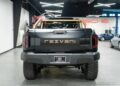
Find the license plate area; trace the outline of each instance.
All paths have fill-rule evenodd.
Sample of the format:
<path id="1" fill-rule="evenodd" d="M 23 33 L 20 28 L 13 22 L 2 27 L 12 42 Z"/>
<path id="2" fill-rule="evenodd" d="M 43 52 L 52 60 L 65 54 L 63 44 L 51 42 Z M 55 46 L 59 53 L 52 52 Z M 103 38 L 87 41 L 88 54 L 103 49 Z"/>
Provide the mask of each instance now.
<path id="1" fill-rule="evenodd" d="M 54 62 L 66 62 L 66 56 L 54 56 Z"/>

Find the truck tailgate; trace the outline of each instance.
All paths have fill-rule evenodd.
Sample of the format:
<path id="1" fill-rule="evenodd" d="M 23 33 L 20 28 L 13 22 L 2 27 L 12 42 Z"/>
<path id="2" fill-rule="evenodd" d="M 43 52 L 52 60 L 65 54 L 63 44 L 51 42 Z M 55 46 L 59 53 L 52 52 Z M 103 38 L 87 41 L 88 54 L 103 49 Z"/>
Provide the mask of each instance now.
<path id="1" fill-rule="evenodd" d="M 92 30 L 90 29 L 31 29 L 28 31 L 29 37 L 29 47 L 30 49 L 34 49 L 34 52 L 43 52 L 47 53 L 52 52 L 75 52 L 77 53 L 83 51 L 90 50 L 91 48 L 91 42 Z"/>

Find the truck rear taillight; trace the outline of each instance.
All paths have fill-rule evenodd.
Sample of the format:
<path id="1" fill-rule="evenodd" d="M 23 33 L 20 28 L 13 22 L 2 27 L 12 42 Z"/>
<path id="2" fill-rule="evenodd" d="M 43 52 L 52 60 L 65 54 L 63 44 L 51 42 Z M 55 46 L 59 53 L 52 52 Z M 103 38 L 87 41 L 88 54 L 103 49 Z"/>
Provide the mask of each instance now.
<path id="1" fill-rule="evenodd" d="M 28 36 L 25 34 L 23 37 L 23 43 L 22 44 L 23 48 L 28 48 Z"/>
<path id="2" fill-rule="evenodd" d="M 93 34 L 95 35 L 92 35 L 92 48 L 97 48 L 98 44 L 98 39 L 97 35 Z"/>

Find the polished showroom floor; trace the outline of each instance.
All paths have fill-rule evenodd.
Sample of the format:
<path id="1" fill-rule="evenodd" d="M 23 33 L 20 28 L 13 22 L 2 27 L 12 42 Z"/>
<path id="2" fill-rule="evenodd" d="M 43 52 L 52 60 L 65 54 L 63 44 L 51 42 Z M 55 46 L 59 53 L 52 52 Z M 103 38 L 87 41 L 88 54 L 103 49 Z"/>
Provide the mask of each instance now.
<path id="1" fill-rule="evenodd" d="M 15 49 L 1 55 L 0 56 L 0 86 L 120 86 L 120 51 L 116 49 L 111 49 L 109 46 L 109 42 L 100 42 L 99 45 L 99 50 L 101 54 L 101 58 L 99 62 L 99 73 L 98 78 L 94 81 L 89 81 L 85 80 L 83 76 L 77 68 L 60 68 L 62 69 L 56 68 L 47 68 L 43 70 L 42 71 L 42 75 L 37 78 L 36 80 L 28 81 L 24 79 L 22 67 L 22 62 L 20 58 L 20 55 L 22 50 L 21 48 Z"/>

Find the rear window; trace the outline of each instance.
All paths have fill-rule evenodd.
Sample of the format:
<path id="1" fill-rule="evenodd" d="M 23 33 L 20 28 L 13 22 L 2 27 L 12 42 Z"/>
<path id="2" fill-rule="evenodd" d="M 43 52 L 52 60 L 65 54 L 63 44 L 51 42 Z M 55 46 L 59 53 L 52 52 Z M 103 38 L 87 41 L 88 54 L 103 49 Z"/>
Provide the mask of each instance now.
<path id="1" fill-rule="evenodd" d="M 36 24 L 34 28 L 41 29 L 74 29 L 81 28 L 85 26 L 81 21 L 75 20 L 50 20 L 46 21 L 40 21 Z"/>
<path id="2" fill-rule="evenodd" d="M 51 29 L 64 28 L 81 28 L 79 26 L 79 22 L 64 22 L 56 21 L 54 22 L 43 22 L 43 29 L 48 28 L 46 29 Z"/>

